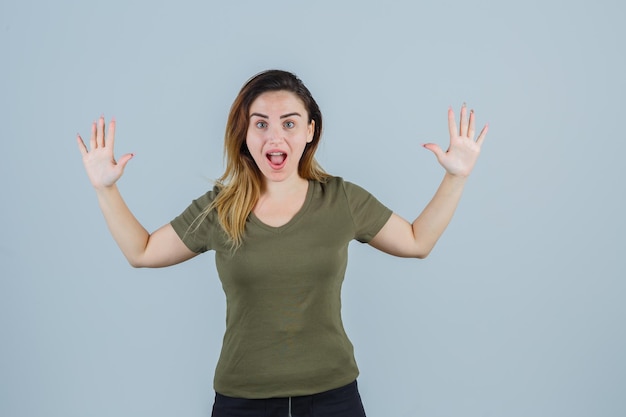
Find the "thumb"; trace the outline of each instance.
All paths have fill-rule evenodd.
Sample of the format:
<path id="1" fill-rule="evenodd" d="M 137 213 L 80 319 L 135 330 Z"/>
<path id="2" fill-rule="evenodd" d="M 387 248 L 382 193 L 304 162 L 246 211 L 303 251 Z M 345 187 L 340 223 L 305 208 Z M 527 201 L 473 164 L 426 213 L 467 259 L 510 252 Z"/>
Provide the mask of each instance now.
<path id="1" fill-rule="evenodd" d="M 434 153 L 437 157 L 438 159 L 442 157 L 444 153 L 440 147 L 436 144 L 432 143 L 426 143 L 428 144 L 423 144 L 422 146 L 427 149 Z"/>
<path id="2" fill-rule="evenodd" d="M 128 162 L 134 157 L 134 153 L 129 153 L 124 155 L 118 160 L 117 164 L 120 168 L 120 169 L 124 170 L 125 167 Z"/>

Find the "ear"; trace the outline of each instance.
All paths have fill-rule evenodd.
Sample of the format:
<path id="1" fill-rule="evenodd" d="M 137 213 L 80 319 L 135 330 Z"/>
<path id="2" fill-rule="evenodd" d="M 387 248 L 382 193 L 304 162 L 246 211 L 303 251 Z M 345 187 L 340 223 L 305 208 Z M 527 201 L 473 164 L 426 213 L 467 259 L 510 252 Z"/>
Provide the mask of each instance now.
<path id="1" fill-rule="evenodd" d="M 313 139 L 315 130 L 315 120 L 311 120 L 311 121 L 308 126 L 307 133 L 307 143 L 311 143 Z"/>

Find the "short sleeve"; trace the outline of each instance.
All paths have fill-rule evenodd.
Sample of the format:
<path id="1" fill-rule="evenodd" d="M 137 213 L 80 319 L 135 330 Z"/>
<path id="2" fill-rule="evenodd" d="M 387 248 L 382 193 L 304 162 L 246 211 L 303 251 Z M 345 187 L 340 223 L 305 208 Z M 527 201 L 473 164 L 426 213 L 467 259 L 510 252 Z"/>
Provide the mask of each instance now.
<path id="1" fill-rule="evenodd" d="M 374 197 L 374 196 L 362 188 L 352 183 L 345 181 L 343 185 L 355 230 L 355 239 L 363 243 L 367 243 L 383 228 L 393 212 Z"/>
<path id="2" fill-rule="evenodd" d="M 214 212 L 204 217 L 202 213 L 211 204 L 217 194 L 217 187 L 212 190 L 196 199 L 178 216 L 173 219 L 170 223 L 175 231 L 187 247 L 195 253 L 202 253 L 214 248 L 211 242 L 214 235 L 213 230 L 216 224 L 216 217 Z"/>

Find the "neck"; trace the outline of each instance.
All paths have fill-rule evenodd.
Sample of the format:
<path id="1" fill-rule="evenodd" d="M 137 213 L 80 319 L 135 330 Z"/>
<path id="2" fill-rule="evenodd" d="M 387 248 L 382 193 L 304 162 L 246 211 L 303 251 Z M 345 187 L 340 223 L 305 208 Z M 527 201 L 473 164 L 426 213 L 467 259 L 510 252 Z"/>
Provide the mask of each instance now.
<path id="1" fill-rule="evenodd" d="M 261 196 L 265 198 L 269 197 L 273 199 L 289 198 L 295 194 L 302 192 L 303 188 L 308 188 L 308 180 L 302 178 L 298 176 L 293 177 L 293 178 L 278 182 L 266 180 L 264 186 Z"/>

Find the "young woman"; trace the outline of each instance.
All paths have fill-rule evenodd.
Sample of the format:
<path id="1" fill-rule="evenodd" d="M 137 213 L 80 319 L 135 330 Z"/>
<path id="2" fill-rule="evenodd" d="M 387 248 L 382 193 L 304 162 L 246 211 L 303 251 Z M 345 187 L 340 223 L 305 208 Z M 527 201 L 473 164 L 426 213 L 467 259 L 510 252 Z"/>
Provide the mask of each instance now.
<path id="1" fill-rule="evenodd" d="M 112 235 L 131 265 L 135 267 L 161 267 L 180 263 L 208 250 L 216 251 L 216 266 L 227 298 L 227 326 L 222 350 L 214 378 L 215 398 L 212 416 L 325 416 L 360 417 L 365 415 L 356 384 L 358 372 L 352 345 L 343 329 L 340 310 L 340 292 L 346 267 L 348 243 L 354 238 L 395 256 L 423 258 L 429 254 L 451 219 L 487 132 L 486 125 L 475 140 L 474 114 L 463 105 L 458 129 L 453 111 L 448 109 L 450 144 L 446 152 L 434 144 L 423 145 L 435 154 L 446 173 L 434 197 L 412 224 L 399 217 L 360 187 L 324 172 L 314 158 L 322 133 L 322 116 L 317 104 L 302 81 L 288 71 L 271 70 L 256 75 L 245 84 L 232 105 L 225 134 L 226 170 L 213 189 L 196 200 L 179 216 L 153 233 L 146 231 L 126 206 L 115 184 L 133 154 L 126 154 L 116 161 L 114 155 L 115 121 L 110 121 L 106 134 L 104 117 L 92 124 L 89 150 L 79 135 L 77 140 L 87 174 L 95 190 L 102 211 Z"/>

